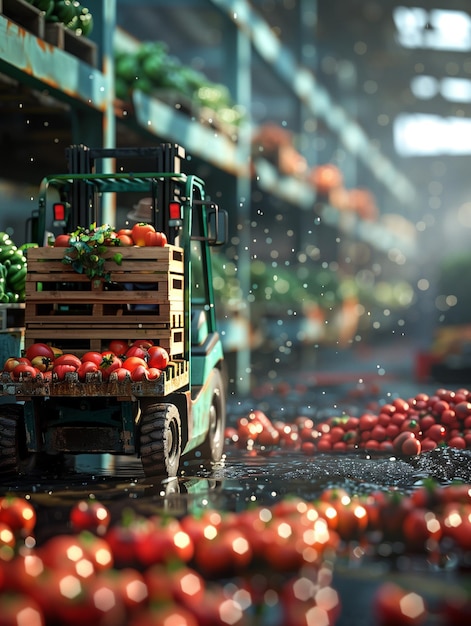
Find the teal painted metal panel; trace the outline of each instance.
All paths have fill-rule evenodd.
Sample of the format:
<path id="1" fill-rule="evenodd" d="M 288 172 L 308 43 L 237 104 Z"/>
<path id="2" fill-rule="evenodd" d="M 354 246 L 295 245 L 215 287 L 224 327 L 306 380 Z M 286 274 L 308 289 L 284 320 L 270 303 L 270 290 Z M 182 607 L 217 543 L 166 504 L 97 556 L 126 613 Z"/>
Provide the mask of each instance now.
<path id="1" fill-rule="evenodd" d="M 99 71 L 75 57 L 27 32 L 21 27 L 0 15 L 0 68 L 7 74 L 19 79 L 24 83 L 37 88 L 41 86 L 48 87 L 65 97 L 80 101 L 102 112 L 106 107 L 109 90 L 108 78 Z"/>

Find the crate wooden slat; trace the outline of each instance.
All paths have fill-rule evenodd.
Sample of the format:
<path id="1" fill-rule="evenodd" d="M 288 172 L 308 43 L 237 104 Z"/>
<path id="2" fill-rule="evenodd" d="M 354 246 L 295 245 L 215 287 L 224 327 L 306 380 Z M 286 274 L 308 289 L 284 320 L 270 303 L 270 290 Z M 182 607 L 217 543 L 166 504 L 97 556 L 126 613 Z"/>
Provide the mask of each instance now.
<path id="1" fill-rule="evenodd" d="M 125 264 L 132 261 L 141 265 L 129 267 L 139 270 L 139 273 L 146 273 L 170 271 L 182 274 L 184 270 L 183 261 L 183 250 L 176 246 L 168 245 L 164 247 L 142 247 L 134 246 L 128 247 L 112 246 L 103 255 L 106 260 L 105 268 L 109 270 L 124 271 Z M 71 268 L 62 262 L 66 248 L 42 247 L 27 249 L 28 268 L 29 272 L 62 272 L 67 271 Z M 119 266 L 112 258 L 117 254 L 121 255 L 123 264 Z M 145 262 L 146 266 L 142 267 Z"/>
<path id="2" fill-rule="evenodd" d="M 184 351 L 184 329 L 163 329 L 152 326 L 135 328 L 128 325 L 122 326 L 105 327 L 101 326 L 97 327 L 88 325 L 88 328 L 65 327 L 61 325 L 60 327 L 55 326 L 36 328 L 26 328 L 25 337 L 25 348 L 36 342 L 51 343 L 66 352 L 72 352 L 78 356 L 82 356 L 86 352 L 91 350 L 100 352 L 107 349 L 110 341 L 114 339 L 123 339 L 127 340 L 146 339 L 152 340 L 154 344 L 162 346 L 174 358 L 182 355 Z"/>
<path id="3" fill-rule="evenodd" d="M 46 22 L 45 27 L 45 33 L 44 37 L 47 42 L 60 49 L 64 49 L 64 33 L 65 27 L 63 23 L 55 22 Z"/>
<path id="4" fill-rule="evenodd" d="M 45 31 L 45 24 L 44 13 L 24 0 L 0 0 L 0 13 L 26 30 L 39 38 L 44 39 Z"/>
<path id="5" fill-rule="evenodd" d="M 40 306 L 28 306 L 24 315 L 24 322 L 22 326 L 26 325 L 30 328 L 51 325 L 57 326 L 59 317 L 61 324 L 89 324 L 91 320 L 96 324 L 102 324 L 106 325 L 122 323 L 129 326 L 142 324 L 146 320 L 158 327 L 168 327 L 179 328 L 184 325 L 184 318 L 183 304 L 179 302 L 167 302 L 153 306 L 153 310 L 145 311 L 133 311 L 124 307 L 119 309 L 114 306 L 103 306 L 99 304 L 94 304 L 78 310 L 73 306 L 67 305 L 69 309 L 59 309 L 56 316 L 56 310 L 48 306 L 44 312 Z"/>
<path id="6" fill-rule="evenodd" d="M 46 287 L 50 284 L 51 276 L 47 276 L 48 284 L 43 279 L 35 280 L 43 275 L 35 275 L 33 281 L 27 276 L 25 288 L 25 296 L 29 303 L 45 304 L 72 303 L 86 303 L 91 301 L 104 304 L 120 304 L 124 302 L 132 304 L 155 304 L 181 300 L 183 292 L 183 277 L 179 275 L 167 274 L 154 274 L 153 279 L 144 281 L 139 274 L 139 280 L 133 280 L 128 273 L 125 279 L 120 274 L 121 284 L 135 284 L 152 283 L 152 289 L 124 289 L 108 290 L 94 289 L 90 279 L 70 282 L 70 273 L 63 283 L 68 283 L 52 289 Z M 42 283 L 41 291 L 36 290 L 38 281 Z M 81 290 L 77 290 L 77 283 L 80 283 Z"/>
<path id="7" fill-rule="evenodd" d="M 106 268 L 110 273 L 111 283 L 90 279 L 63 262 L 65 248 L 30 248 L 27 253 L 28 270 L 25 293 L 25 347 L 37 341 L 51 343 L 67 351 L 73 351 L 79 355 L 88 350 L 104 350 L 112 338 L 120 338 L 130 340 L 145 338 L 163 346 L 172 357 L 182 354 L 184 349 L 184 306 L 183 251 L 174 245 L 161 248 L 111 248 L 105 252 Z M 117 254 L 121 255 L 119 266 L 112 258 Z"/>

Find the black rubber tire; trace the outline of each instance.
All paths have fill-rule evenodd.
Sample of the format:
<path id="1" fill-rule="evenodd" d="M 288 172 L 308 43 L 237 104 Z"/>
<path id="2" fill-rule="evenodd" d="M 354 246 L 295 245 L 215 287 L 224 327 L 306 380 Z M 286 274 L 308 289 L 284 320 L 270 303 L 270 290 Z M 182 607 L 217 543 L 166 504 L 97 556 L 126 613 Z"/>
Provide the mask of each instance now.
<path id="1" fill-rule="evenodd" d="M 26 437 L 23 416 L 23 405 L 19 404 L 7 403 L 9 404 L 0 404 L 0 474 L 28 474 L 34 469 L 36 462 L 36 454 L 27 451 L 26 444 Z"/>
<path id="2" fill-rule="evenodd" d="M 173 477 L 177 476 L 179 470 L 182 447 L 181 422 L 179 411 L 175 405 L 162 403 L 152 403 L 143 401 L 141 410 L 140 433 L 140 454 L 144 472 L 147 477 L 164 476 Z"/>
<path id="3" fill-rule="evenodd" d="M 190 458 L 195 459 L 208 466 L 221 460 L 224 449 L 224 438 L 226 423 L 226 409 L 225 388 L 222 375 L 218 368 L 213 368 L 209 383 L 212 389 L 212 400 L 210 408 L 209 423 L 209 428 L 205 440 L 194 450 L 189 453 Z"/>

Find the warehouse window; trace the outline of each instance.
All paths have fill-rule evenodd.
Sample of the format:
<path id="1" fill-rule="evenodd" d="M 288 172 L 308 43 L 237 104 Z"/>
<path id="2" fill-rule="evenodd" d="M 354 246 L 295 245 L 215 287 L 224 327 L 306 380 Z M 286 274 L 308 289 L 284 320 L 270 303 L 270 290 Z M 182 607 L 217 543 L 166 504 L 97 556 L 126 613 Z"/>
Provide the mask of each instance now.
<path id="1" fill-rule="evenodd" d="M 406 48 L 424 48 L 444 50 L 467 51 L 471 50 L 471 16 L 463 11 L 455 11 L 436 9 L 429 10 L 419 7 L 409 7 L 397 6 L 393 11 L 393 17 L 397 32 L 397 41 Z"/>
<path id="2" fill-rule="evenodd" d="M 420 75 L 411 79 L 411 91 L 416 98 L 425 100 L 440 96 L 449 101 L 454 102 L 471 102 L 471 80 L 463 78 L 459 78 L 445 77 L 440 79 L 427 75 Z"/>
<path id="3" fill-rule="evenodd" d="M 452 117 L 443 117 L 416 113 L 418 114 L 401 114 L 395 119 L 393 129 L 395 150 L 402 156 L 464 155 L 471 153 L 471 119 Z"/>

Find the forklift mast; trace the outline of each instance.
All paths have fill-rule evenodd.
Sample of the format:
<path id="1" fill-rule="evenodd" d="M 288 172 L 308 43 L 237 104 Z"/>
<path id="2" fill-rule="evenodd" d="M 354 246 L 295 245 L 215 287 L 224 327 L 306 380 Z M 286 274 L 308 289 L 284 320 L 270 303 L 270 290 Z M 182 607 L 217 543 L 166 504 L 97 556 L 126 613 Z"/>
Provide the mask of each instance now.
<path id="1" fill-rule="evenodd" d="M 107 159 L 135 159 L 146 160 L 147 170 L 162 174 L 181 173 L 181 161 L 185 159 L 185 149 L 177 144 L 163 144 L 153 147 L 99 148 L 91 148 L 80 144 L 73 145 L 66 149 L 66 156 L 69 174 L 91 174 L 102 168 L 102 160 Z M 166 233 L 170 244 L 174 243 L 177 231 L 169 226 L 169 212 L 163 208 L 168 207 L 171 202 L 179 201 L 180 187 L 175 184 L 175 180 L 167 176 L 155 181 L 151 186 L 151 193 L 154 209 L 152 223 L 157 230 Z M 93 196 L 93 189 L 83 180 L 75 180 L 69 197 L 70 209 L 68 229 L 73 232 L 77 227 L 99 222 L 98 213 L 98 205 Z"/>

